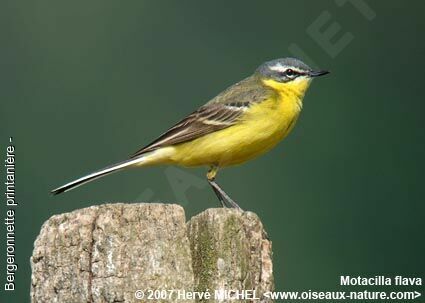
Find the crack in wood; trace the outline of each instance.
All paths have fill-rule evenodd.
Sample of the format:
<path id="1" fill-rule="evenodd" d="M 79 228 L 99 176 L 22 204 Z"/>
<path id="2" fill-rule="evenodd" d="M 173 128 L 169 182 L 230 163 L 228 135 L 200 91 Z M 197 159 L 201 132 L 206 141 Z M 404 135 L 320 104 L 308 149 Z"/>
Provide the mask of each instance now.
<path id="1" fill-rule="evenodd" d="M 99 216 L 99 215 L 98 211 L 96 213 L 93 220 L 91 228 L 91 243 L 90 243 L 88 252 L 89 254 L 89 263 L 88 276 L 87 303 L 92 303 L 94 302 L 92 289 L 93 275 L 92 264 L 93 266 L 93 252 L 95 243 L 94 234 L 96 227 L 97 220 Z"/>

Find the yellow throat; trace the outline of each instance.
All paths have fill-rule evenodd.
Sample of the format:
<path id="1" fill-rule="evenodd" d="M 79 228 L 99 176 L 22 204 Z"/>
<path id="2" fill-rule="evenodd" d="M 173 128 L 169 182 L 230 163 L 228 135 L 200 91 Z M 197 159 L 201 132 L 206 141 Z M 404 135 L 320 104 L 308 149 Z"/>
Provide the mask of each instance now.
<path id="1" fill-rule="evenodd" d="M 304 95 L 310 84 L 311 80 L 307 78 L 299 78 L 287 83 L 281 82 L 276 81 L 272 79 L 266 79 L 262 81 L 265 85 L 273 89 L 279 95 L 282 100 L 281 101 L 286 103 L 286 105 L 291 106 L 291 103 L 299 108 L 299 111 L 302 107 L 302 103 Z"/>
<path id="2" fill-rule="evenodd" d="M 272 80 L 259 80 L 272 89 L 277 93 L 267 99 L 254 105 L 249 108 L 241 119 L 240 123 L 220 131 L 205 136 L 190 142 L 181 145 L 172 150 L 171 162 L 181 164 L 187 166 L 195 166 L 208 164 L 223 167 L 242 163 L 258 156 L 266 152 L 272 148 L 284 138 L 293 128 L 301 110 L 302 106 L 302 99 L 310 81 L 300 79 L 300 81 L 292 81 L 292 83 L 282 83 Z"/>

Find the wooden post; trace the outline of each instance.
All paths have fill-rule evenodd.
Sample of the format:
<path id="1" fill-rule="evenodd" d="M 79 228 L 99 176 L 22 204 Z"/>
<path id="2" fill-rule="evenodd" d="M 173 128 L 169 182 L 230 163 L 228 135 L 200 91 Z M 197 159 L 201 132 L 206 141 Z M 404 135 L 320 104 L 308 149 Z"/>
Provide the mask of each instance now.
<path id="1" fill-rule="evenodd" d="M 33 255 L 31 259 L 32 274 L 31 283 L 31 299 L 32 303 L 57 302 L 197 302 L 236 302 L 228 299 L 220 300 L 215 298 L 215 290 L 225 295 L 224 290 L 255 290 L 255 294 L 265 302 L 270 302 L 262 294 L 273 289 L 273 281 L 271 255 L 271 243 L 268 239 L 260 221 L 256 215 L 250 212 L 241 212 L 231 209 L 209 209 L 194 217 L 187 224 L 182 206 L 150 203 L 128 204 L 117 203 L 95 206 L 52 217 L 43 224 L 41 231 L 35 242 Z M 211 294 L 209 300 L 188 297 L 196 291 Z M 156 300 L 147 298 L 150 294 L 162 297 Z M 158 292 L 154 290 L 163 290 L 162 294 Z"/>

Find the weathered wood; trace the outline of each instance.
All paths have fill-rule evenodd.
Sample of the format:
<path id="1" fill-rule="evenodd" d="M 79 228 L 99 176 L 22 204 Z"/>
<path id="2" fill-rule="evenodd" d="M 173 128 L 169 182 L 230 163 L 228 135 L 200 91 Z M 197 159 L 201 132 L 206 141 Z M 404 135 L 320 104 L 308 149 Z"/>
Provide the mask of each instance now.
<path id="1" fill-rule="evenodd" d="M 203 291 L 208 290 L 256 290 L 256 297 L 263 298 L 264 292 L 272 290 L 274 285 L 272 271 L 271 244 L 259 218 L 253 212 L 241 212 L 236 209 L 209 209 L 191 219 L 188 223 L 188 234 L 190 242 L 192 255 L 192 263 L 195 280 L 195 290 Z"/>
<path id="2" fill-rule="evenodd" d="M 227 289 L 255 289 L 259 297 L 263 292 L 272 290 L 273 286 L 271 255 L 271 244 L 257 216 L 252 213 L 226 209 L 210 209 L 196 216 L 186 223 L 183 208 L 177 205 L 155 204 L 108 204 L 77 210 L 70 213 L 55 215 L 45 222 L 35 242 L 33 255 L 31 259 L 32 274 L 31 299 L 32 303 L 57 302 L 156 302 L 152 300 L 135 298 L 135 291 L 152 289 L 198 291 L 209 290 L 214 296 L 214 290 Z M 198 300 L 181 300 L 175 292 L 171 298 L 160 302 L 194 302 Z"/>

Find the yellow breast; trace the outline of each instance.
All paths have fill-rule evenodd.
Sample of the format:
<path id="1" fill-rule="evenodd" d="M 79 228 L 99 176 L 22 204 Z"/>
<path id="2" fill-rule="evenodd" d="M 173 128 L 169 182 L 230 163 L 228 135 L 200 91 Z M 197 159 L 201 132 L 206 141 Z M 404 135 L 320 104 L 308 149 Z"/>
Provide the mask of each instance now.
<path id="1" fill-rule="evenodd" d="M 294 126 L 302 107 L 302 96 L 295 90 L 285 90 L 283 92 L 276 90 L 276 94 L 268 99 L 256 104 L 252 106 L 246 111 L 237 124 L 227 128 L 204 136 L 189 142 L 173 147 L 171 162 L 187 166 L 213 165 L 217 165 L 221 167 L 242 163 L 264 153 L 272 148 L 288 134 Z"/>

